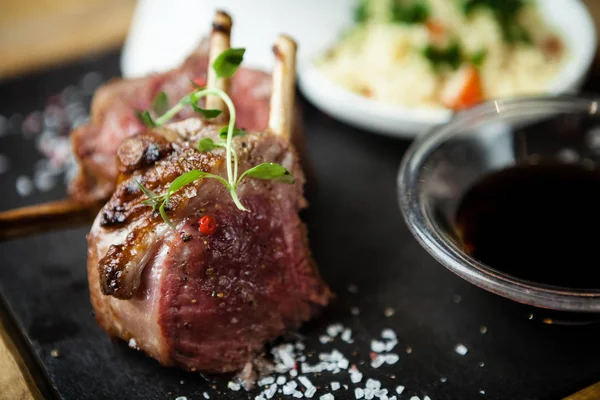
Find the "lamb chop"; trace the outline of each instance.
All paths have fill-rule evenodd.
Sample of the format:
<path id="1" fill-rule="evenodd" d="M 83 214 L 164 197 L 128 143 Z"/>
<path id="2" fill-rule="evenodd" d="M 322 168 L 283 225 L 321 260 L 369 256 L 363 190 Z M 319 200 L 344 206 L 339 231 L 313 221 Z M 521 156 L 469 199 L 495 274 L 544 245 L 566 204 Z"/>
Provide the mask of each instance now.
<path id="1" fill-rule="evenodd" d="M 92 103 L 90 121 L 74 131 L 71 136 L 72 147 L 79 167 L 79 173 L 68 187 L 69 199 L 0 212 L 0 239 L 6 239 L 64 227 L 69 227 L 91 222 L 100 208 L 115 190 L 118 173 L 116 157 L 117 149 L 123 140 L 143 130 L 145 126 L 136 115 L 136 111 L 149 109 L 157 95 L 164 92 L 169 99 L 179 99 L 189 92 L 193 84 L 203 86 L 207 84 L 211 43 L 223 32 L 228 41 L 231 25 L 231 17 L 219 10 L 214 17 L 211 38 L 202 40 L 198 47 L 179 68 L 166 72 L 135 79 L 119 79 L 111 81 L 97 90 Z M 251 69 L 241 68 L 232 79 L 230 85 L 231 98 L 236 105 L 238 125 L 243 129 L 262 131 L 267 128 L 271 90 L 271 74 Z M 296 106 L 293 116 L 292 140 L 299 152 L 304 153 L 299 114 Z M 173 120 L 183 120 L 194 115 L 193 109 L 183 109 Z"/>
<path id="2" fill-rule="evenodd" d="M 297 153 L 290 140 L 294 108 L 295 44 L 289 37 L 280 36 L 274 48 L 276 59 L 267 128 L 233 136 L 233 118 L 217 96 L 209 97 L 206 106 L 224 111 L 217 119 L 192 118 L 156 127 L 126 139 L 118 149 L 119 184 L 108 202 L 100 211 L 88 236 L 88 272 L 91 300 L 98 323 L 111 337 L 120 338 L 164 364 L 207 373 L 222 373 L 242 370 L 261 351 L 266 343 L 298 327 L 330 301 L 331 293 L 319 275 L 307 244 L 306 230 L 297 213 L 307 205 L 303 195 L 304 176 Z M 208 79 L 224 93 L 228 87 L 227 78 Z M 229 41 L 222 37 L 210 47 L 227 45 Z M 232 176 L 238 184 L 228 187 L 226 179 Z M 228 142 L 219 142 L 225 129 Z"/>

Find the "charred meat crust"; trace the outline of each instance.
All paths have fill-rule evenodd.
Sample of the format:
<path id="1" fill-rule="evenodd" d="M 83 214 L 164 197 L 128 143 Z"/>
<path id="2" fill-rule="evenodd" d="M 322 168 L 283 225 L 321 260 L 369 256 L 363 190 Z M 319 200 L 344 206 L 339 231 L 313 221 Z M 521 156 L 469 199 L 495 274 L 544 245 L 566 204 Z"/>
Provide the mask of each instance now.
<path id="1" fill-rule="evenodd" d="M 117 158 L 119 162 L 119 171 L 122 173 L 130 173 L 136 170 L 154 165 L 156 162 L 165 157 L 173 150 L 172 144 L 162 135 L 150 132 L 126 138 L 120 145 L 117 152 Z"/>

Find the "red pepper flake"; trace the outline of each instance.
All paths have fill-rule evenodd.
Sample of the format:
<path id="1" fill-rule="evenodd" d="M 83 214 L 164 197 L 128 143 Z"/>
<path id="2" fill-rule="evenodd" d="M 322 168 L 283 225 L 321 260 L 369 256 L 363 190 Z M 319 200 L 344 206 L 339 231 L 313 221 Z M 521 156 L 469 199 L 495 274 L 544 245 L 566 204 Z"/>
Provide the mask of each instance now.
<path id="1" fill-rule="evenodd" d="M 373 352 L 370 352 L 369 356 L 370 356 L 371 361 L 373 361 L 377 358 L 377 354 Z"/>
<path id="2" fill-rule="evenodd" d="M 206 215 L 202 217 L 201 217 L 199 221 L 199 231 L 204 234 L 207 235 L 211 235 L 215 233 L 217 227 L 215 219 L 212 216 Z"/>

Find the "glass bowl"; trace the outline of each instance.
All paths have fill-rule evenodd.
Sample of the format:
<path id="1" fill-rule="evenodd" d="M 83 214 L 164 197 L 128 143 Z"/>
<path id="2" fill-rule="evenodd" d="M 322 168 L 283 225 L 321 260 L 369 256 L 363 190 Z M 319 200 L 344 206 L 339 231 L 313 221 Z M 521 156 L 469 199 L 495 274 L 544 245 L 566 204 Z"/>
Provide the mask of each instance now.
<path id="1" fill-rule="evenodd" d="M 460 200 L 472 184 L 486 174 L 518 164 L 547 161 L 584 164 L 592 169 L 600 164 L 600 116 L 598 112 L 600 98 L 596 99 L 579 96 L 555 96 L 491 101 L 457 114 L 450 122 L 437 128 L 415 141 L 404 156 L 398 176 L 398 192 L 400 207 L 408 227 L 419 242 L 437 261 L 462 278 L 484 289 L 517 302 L 540 309 L 553 310 L 559 313 L 600 313 L 600 281 L 595 289 L 586 290 L 554 286 L 523 280 L 492 268 L 473 258 L 463 250 L 455 230 L 455 212 Z M 600 259 L 590 261 L 590 268 L 596 268 Z M 590 227 L 590 234 L 595 234 L 599 227 Z"/>

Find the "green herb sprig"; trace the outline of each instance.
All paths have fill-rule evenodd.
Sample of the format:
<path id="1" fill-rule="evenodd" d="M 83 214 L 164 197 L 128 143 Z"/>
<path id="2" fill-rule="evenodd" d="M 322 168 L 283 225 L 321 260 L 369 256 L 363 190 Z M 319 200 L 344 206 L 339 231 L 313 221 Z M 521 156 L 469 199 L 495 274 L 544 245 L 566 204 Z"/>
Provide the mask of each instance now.
<path id="1" fill-rule="evenodd" d="M 427 3 L 422 0 L 413 0 L 409 3 L 405 4 L 407 2 L 400 0 L 393 0 L 391 3 L 391 21 L 406 24 L 420 24 L 425 22 L 429 19 L 431 12 Z"/>
<path id="2" fill-rule="evenodd" d="M 198 170 L 189 171 L 176 178 L 169 186 L 165 194 L 160 195 L 146 188 L 140 183 L 136 181 L 141 190 L 149 198 L 141 202 L 145 205 L 150 206 L 156 211 L 158 210 L 162 218 L 170 227 L 175 228 L 167 214 L 167 210 L 170 198 L 174 193 L 189 184 L 199 179 L 216 179 L 226 187 L 230 194 L 235 205 L 242 211 L 249 211 L 241 202 L 236 191 L 245 177 L 291 184 L 295 182 L 293 177 L 287 169 L 277 163 L 262 163 L 247 170 L 238 176 L 238 158 L 232 143 L 233 137 L 245 135 L 245 131 L 235 127 L 236 111 L 232 100 L 225 92 L 217 88 L 201 88 L 195 85 L 196 89 L 168 110 L 168 96 L 163 92 L 159 93 L 152 103 L 152 111 L 156 114 L 163 114 L 153 120 L 150 111 L 138 112 L 138 117 L 147 127 L 155 127 L 163 125 L 173 118 L 188 105 L 207 119 L 215 118 L 221 114 L 221 110 L 205 109 L 198 106 L 199 99 L 211 95 L 219 96 L 227 106 L 229 113 L 229 123 L 219 130 L 220 141 L 215 141 L 210 138 L 203 138 L 198 141 L 197 149 L 202 152 L 206 152 L 221 148 L 225 148 L 227 173 L 227 179 L 217 175 Z M 245 50 L 232 48 L 225 51 L 216 58 L 212 67 L 219 78 L 229 78 L 233 76 L 242 62 Z"/>
<path id="3" fill-rule="evenodd" d="M 496 20 L 502 32 L 504 41 L 510 44 L 522 43 L 531 44 L 532 40 L 530 33 L 518 23 L 518 16 L 521 11 L 527 4 L 528 0 L 464 0 L 463 6 L 463 10 L 466 16 L 472 15 L 477 9 L 489 9 Z"/>

